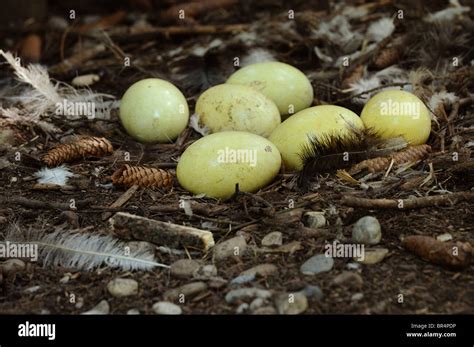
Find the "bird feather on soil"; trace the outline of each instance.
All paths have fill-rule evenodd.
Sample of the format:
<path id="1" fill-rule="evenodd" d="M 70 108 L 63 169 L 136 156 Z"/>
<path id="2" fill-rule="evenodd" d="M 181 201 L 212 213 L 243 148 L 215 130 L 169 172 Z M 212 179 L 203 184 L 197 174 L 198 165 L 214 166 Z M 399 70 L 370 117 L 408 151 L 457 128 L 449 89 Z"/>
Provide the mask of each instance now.
<path id="1" fill-rule="evenodd" d="M 141 270 L 151 270 L 156 267 L 162 267 L 167 268 L 168 266 L 155 261 L 154 253 L 148 250 L 132 247 L 128 247 L 126 242 L 109 235 L 104 235 L 97 233 L 92 233 L 58 230 L 51 233 L 47 233 L 30 230 L 24 232 L 17 225 L 13 225 L 10 229 L 6 237 L 6 241 L 36 244 L 38 247 L 38 256 L 44 267 L 56 267 L 58 266 L 80 270 L 90 271 L 101 266 L 108 266 L 114 268 L 118 268 L 124 271 Z"/>
<path id="2" fill-rule="evenodd" d="M 300 157 L 303 163 L 303 168 L 298 177 L 298 185 L 303 188 L 307 188 L 312 178 L 322 173 L 330 172 L 349 167 L 364 160 L 386 155 L 406 147 L 407 143 L 400 137 L 395 137 L 391 139 L 385 140 L 372 129 L 359 130 L 349 126 L 349 133 L 344 135 L 337 133 L 316 137 L 309 137 L 309 143 L 303 146 Z"/>

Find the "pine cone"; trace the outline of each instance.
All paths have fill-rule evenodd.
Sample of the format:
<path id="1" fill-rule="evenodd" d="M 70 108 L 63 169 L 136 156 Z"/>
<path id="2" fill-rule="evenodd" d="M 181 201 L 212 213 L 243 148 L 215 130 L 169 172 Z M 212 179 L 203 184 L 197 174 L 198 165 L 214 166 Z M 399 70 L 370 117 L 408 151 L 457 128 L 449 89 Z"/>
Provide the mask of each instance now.
<path id="1" fill-rule="evenodd" d="M 65 162 L 70 162 L 81 158 L 90 157 L 101 157 L 113 153 L 113 146 L 107 139 L 96 137 L 83 137 L 71 143 L 61 144 L 49 151 L 42 159 L 45 164 L 50 167 L 58 165 Z"/>
<path id="2" fill-rule="evenodd" d="M 383 69 L 396 63 L 402 58 L 402 48 L 399 46 L 392 46 L 381 50 L 374 58 L 374 66 L 378 69 Z"/>
<path id="3" fill-rule="evenodd" d="M 417 161 L 425 158 L 431 150 L 431 146 L 424 144 L 420 145 L 410 147 L 386 157 L 381 157 L 370 159 L 365 160 L 355 165 L 349 170 L 349 174 L 353 175 L 360 172 L 366 168 L 371 174 L 377 172 L 387 169 L 393 159 L 395 165 L 400 165 L 406 163 Z"/>
<path id="4" fill-rule="evenodd" d="M 173 177 L 170 172 L 160 169 L 141 166 L 133 166 L 126 164 L 113 173 L 111 177 L 113 184 L 117 185 L 121 185 L 129 187 L 136 185 L 140 187 L 157 188 L 170 187 L 173 183 Z"/>

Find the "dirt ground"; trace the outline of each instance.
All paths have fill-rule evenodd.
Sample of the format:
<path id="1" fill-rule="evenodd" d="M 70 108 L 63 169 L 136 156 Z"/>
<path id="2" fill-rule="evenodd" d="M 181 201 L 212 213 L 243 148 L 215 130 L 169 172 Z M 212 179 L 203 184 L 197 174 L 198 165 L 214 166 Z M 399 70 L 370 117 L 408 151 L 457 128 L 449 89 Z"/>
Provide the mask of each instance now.
<path id="1" fill-rule="evenodd" d="M 451 152 L 461 152 L 461 162 L 472 163 L 473 102 L 462 104 L 449 122 L 439 117 L 428 142 L 433 147 L 430 156 L 403 172 L 392 171 L 385 177 L 383 172 L 367 181 L 365 187 L 348 183 L 331 172 L 313 180 L 309 191 L 302 191 L 295 185 L 295 175 L 281 172 L 273 183 L 254 194 L 240 195 L 226 201 L 204 198 L 192 198 L 201 208 L 190 217 L 181 208 L 160 210 L 158 206 L 177 206 L 181 198 L 192 196 L 176 183 L 171 190 L 139 189 L 120 210 L 158 220 L 191 226 L 212 231 L 217 244 L 238 235 L 244 235 L 249 247 L 245 254 L 214 263 L 212 251 L 188 255 L 206 264 L 214 264 L 223 284 L 219 286 L 206 279 L 207 289 L 193 295 L 180 305 L 184 314 L 235 314 L 241 302 L 229 303 L 224 298 L 231 289 L 250 287 L 270 290 L 274 295 L 300 291 L 309 285 L 318 286 L 324 295 L 309 297 L 306 314 L 474 314 L 474 270 L 472 265 L 456 270 L 425 261 L 402 247 L 401 239 L 409 235 L 437 236 L 448 232 L 454 241 L 474 243 L 474 211 L 472 201 L 461 201 L 451 206 L 435 206 L 413 209 L 370 209 L 343 205 L 340 198 L 347 195 L 369 198 L 405 199 L 451 192 L 470 192 L 473 187 L 472 165 L 460 170 L 452 170 Z M 95 92 L 109 93 L 119 99 L 132 83 L 146 77 L 160 77 L 174 82 L 187 96 L 191 111 L 199 94 L 211 85 L 222 83 L 234 69 L 233 56 L 246 56 L 255 46 L 268 50 L 278 59 L 300 68 L 311 80 L 315 93 L 314 105 L 334 102 L 360 113 L 362 105 L 353 101 L 341 85 L 352 71 L 325 66 L 313 51 L 314 44 L 325 45 L 312 40 L 308 32 L 313 24 L 330 20 L 335 13 L 334 4 L 328 5 L 323 1 L 297 1 L 292 6 L 282 1 L 245 2 L 223 6 L 196 15 L 189 24 L 171 23 L 162 16 L 169 4 L 159 5 L 151 1 L 153 10 L 148 11 L 140 7 L 138 0 L 113 5 L 106 1 L 100 8 L 83 11 L 76 20 L 79 26 L 84 16 L 97 15 L 101 17 L 123 8 L 128 15 L 105 30 L 110 34 L 107 49 L 72 68 L 63 70 L 56 68 L 63 56 L 68 57 L 108 39 L 77 32 L 26 26 L 19 31 L 4 30 L 0 36 L 3 48 L 11 50 L 29 32 L 38 32 L 44 42 L 40 63 L 48 66 L 51 78 L 69 83 L 74 76 L 92 73 L 100 74 L 100 81 L 90 88 Z M 108 221 L 102 218 L 107 208 L 125 192 L 126 188 L 110 186 L 110 175 L 124 163 L 170 168 L 174 172 L 179 155 L 201 135 L 189 128 L 172 144 L 142 145 L 128 136 L 118 121 L 118 111 L 114 110 L 109 120 L 81 120 L 49 119 L 61 132 L 49 132 L 36 124 L 19 122 L 1 126 L 15 131 L 14 142 L 1 148 L 4 161 L 0 174 L 0 235 L 4 237 L 13 224 L 24 230 L 51 232 L 60 229 L 108 233 Z M 91 309 L 104 299 L 110 304 L 110 314 L 124 314 L 132 308 L 144 314 L 154 314 L 153 304 L 163 300 L 163 292 L 197 280 L 174 278 L 167 269 L 127 272 L 104 266 L 90 272 L 47 266 L 29 262 L 23 271 L 0 277 L 0 314 L 78 314 Z M 390 251 L 380 263 L 347 269 L 353 259 L 337 258 L 331 271 L 311 276 L 300 273 L 300 266 L 313 255 L 324 252 L 325 243 L 334 241 L 351 242 L 352 224 L 365 215 L 375 216 L 383 227 L 380 246 Z M 33 174 L 42 167 L 40 159 L 45 152 L 71 135 L 104 136 L 112 142 L 115 151 L 112 156 L 81 160 L 67 165 L 79 176 L 71 179 L 69 190 L 35 190 Z M 352 20 L 353 28 L 363 31 L 372 21 L 395 14 L 398 8 L 405 10 L 405 19 L 397 23 L 395 32 L 402 36 L 419 22 L 420 15 L 445 9 L 447 2 L 437 1 L 415 6 L 409 2 L 375 1 L 364 16 Z M 454 47 L 444 59 L 456 54 L 471 64 L 463 65 L 453 72 L 425 66 L 434 76 L 430 85 L 442 84 L 462 98 L 473 97 L 473 32 L 466 31 L 467 44 Z M 220 27 L 241 23 L 245 28 L 229 33 L 192 34 L 157 33 L 137 36 L 118 34 L 120 28 L 130 27 L 141 18 L 139 13 L 155 27 L 189 27 L 196 24 Z M 278 272 L 234 287 L 228 283 L 245 270 L 266 262 L 276 265 Z M 139 283 L 138 295 L 121 298 L 113 297 L 107 290 L 108 281 L 118 277 L 135 279 Z M 423 67 L 427 60 L 421 56 L 432 45 L 427 38 L 417 50 L 409 51 L 397 62 L 401 68 L 409 71 Z M 52 208 L 29 208 L 17 202 L 19 198 L 51 202 L 67 203 L 73 198 L 79 207 L 71 213 Z M 274 230 L 283 233 L 283 245 L 294 245 L 274 250 L 265 249 L 260 245 L 263 237 Z M 309 229 L 303 214 L 309 211 L 325 211 L 326 225 L 318 229 Z M 363 281 L 360 287 L 352 282 L 337 286 L 332 280 L 345 271 L 357 273 Z M 189 256 L 185 253 L 171 255 L 156 250 L 157 261 L 168 265 Z M 14 84 L 12 70 L 6 65 L 1 68 L 1 83 L 4 88 Z M 235 39 L 238 32 L 258 32 L 258 39 L 249 45 Z M 52 1 L 47 17 L 64 16 L 64 7 Z M 372 71 L 375 51 L 355 61 Z M 427 177 L 432 171 L 433 177 L 425 183 L 406 188 L 405 183 L 414 177 Z M 294 10 L 297 22 L 285 26 L 289 9 Z M 462 15 L 472 28 L 473 10 Z M 195 55 L 196 47 L 208 47 L 203 55 Z M 223 41 L 218 46 L 209 48 L 209 43 L 218 38 Z M 131 58 L 132 66 L 124 67 L 123 56 Z M 360 7 L 368 5 L 355 1 L 345 4 Z M 295 205 L 293 218 L 288 216 L 292 201 Z M 13 160 L 18 151 L 22 153 L 22 161 Z M 177 49 L 182 50 L 172 57 L 169 52 Z M 130 155 L 129 163 L 123 158 L 127 151 Z M 448 115 L 454 106 L 450 105 L 445 107 Z M 270 299 L 264 306 L 275 307 Z M 79 202 L 91 200 L 83 206 Z"/>

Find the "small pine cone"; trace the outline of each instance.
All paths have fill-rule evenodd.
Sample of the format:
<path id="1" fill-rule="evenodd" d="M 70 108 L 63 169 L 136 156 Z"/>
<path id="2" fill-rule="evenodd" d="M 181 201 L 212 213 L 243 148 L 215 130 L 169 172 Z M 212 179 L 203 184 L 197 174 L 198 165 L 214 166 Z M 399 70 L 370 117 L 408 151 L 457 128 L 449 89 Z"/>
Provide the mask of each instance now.
<path id="1" fill-rule="evenodd" d="M 431 150 L 431 146 L 424 144 L 422 145 L 412 146 L 386 157 L 381 157 L 369 159 L 363 161 L 355 165 L 349 170 L 349 174 L 353 175 L 360 172 L 365 169 L 371 173 L 379 172 L 388 168 L 393 159 L 395 165 L 399 165 L 424 159 L 428 154 Z"/>
<path id="2" fill-rule="evenodd" d="M 58 165 L 65 162 L 70 162 L 81 158 L 90 157 L 101 157 L 113 153 L 113 146 L 107 139 L 96 137 L 83 137 L 71 143 L 61 144 L 49 151 L 42 159 L 45 164 L 50 167 Z"/>
<path id="3" fill-rule="evenodd" d="M 342 88 L 349 88 L 351 84 L 355 83 L 361 79 L 363 77 L 364 73 L 364 65 L 359 65 L 353 69 L 344 79 L 342 82 Z"/>
<path id="4" fill-rule="evenodd" d="M 383 69 L 396 63 L 402 58 L 402 48 L 398 46 L 392 46 L 381 50 L 374 58 L 374 66 L 378 69 Z"/>
<path id="5" fill-rule="evenodd" d="M 141 166 L 133 166 L 126 164 L 113 173 L 111 177 L 113 184 L 117 185 L 121 185 L 129 187 L 136 185 L 140 187 L 151 188 L 160 188 L 173 186 L 173 177 L 170 172 L 160 169 Z"/>

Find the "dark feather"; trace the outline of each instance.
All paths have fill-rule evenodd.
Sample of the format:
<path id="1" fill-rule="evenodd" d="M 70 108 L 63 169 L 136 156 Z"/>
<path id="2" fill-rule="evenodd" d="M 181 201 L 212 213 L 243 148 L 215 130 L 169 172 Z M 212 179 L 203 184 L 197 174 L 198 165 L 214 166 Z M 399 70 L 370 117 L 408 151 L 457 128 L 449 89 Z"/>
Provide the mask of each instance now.
<path id="1" fill-rule="evenodd" d="M 364 160 L 376 157 L 387 155 L 396 150 L 406 147 L 406 142 L 401 138 L 396 138 L 388 140 L 383 140 L 380 135 L 370 129 L 361 130 L 350 128 L 350 133 L 342 135 L 338 133 L 317 137 L 311 137 L 309 143 L 304 145 L 300 154 L 303 164 L 303 168 L 298 177 L 298 185 L 302 188 L 307 188 L 312 178 L 321 173 L 326 173 L 349 167 Z"/>

